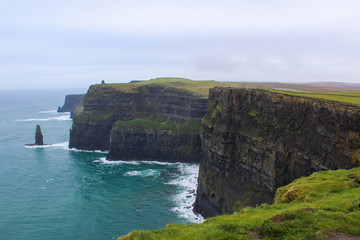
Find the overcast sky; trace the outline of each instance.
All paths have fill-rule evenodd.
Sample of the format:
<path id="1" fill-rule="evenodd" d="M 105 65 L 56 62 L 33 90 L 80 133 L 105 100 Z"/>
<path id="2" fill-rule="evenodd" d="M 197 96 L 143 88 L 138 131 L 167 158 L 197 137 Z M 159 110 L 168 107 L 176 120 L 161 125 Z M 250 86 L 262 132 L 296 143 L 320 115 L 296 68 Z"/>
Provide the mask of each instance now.
<path id="1" fill-rule="evenodd" d="M 183 0 L 179 1 L 159 0 L 65 0 L 58 1 L 38 0 L 0 0 L 0 89 L 23 88 L 86 88 L 91 84 L 98 83 L 103 79 L 107 82 L 127 82 L 134 79 L 147 79 L 166 76 L 186 77 L 193 79 L 208 79 L 224 81 L 265 81 L 298 82 L 321 81 L 356 82 L 360 83 L 360 0 Z"/>

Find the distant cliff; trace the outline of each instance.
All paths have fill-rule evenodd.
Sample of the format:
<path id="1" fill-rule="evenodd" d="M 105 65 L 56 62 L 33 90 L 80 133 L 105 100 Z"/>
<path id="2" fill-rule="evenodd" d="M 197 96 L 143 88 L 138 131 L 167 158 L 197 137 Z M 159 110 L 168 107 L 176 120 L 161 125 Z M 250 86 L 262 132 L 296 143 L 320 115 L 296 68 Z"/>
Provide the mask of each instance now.
<path id="1" fill-rule="evenodd" d="M 61 108 L 59 105 L 57 112 L 70 112 L 72 118 L 82 112 L 83 108 L 83 103 L 85 96 L 85 94 L 72 94 L 70 95 L 66 95 L 65 98 L 65 102 L 63 106 Z"/>
<path id="2" fill-rule="evenodd" d="M 108 84 L 94 85 L 89 88 L 84 100 L 84 111 L 74 118 L 73 125 L 71 130 L 69 147 L 88 150 L 109 150 L 108 159 L 114 160 L 119 159 L 130 160 L 130 159 L 174 161 L 195 162 L 199 161 L 201 154 L 200 129 L 200 121 L 206 110 L 207 98 L 190 91 L 173 87 L 168 84 L 144 84 L 140 82 L 125 84 Z"/>
<path id="3" fill-rule="evenodd" d="M 357 106 L 323 100 L 279 94 L 263 90 L 221 88 L 211 89 L 206 114 L 202 121 L 203 129 L 201 136 L 204 157 L 200 163 L 197 198 L 194 209 L 206 217 L 233 212 L 234 207 L 254 206 L 264 202 L 271 202 L 277 188 L 286 184 L 302 176 L 307 176 L 316 171 L 343 168 L 347 169 L 360 165 L 360 110 Z"/>

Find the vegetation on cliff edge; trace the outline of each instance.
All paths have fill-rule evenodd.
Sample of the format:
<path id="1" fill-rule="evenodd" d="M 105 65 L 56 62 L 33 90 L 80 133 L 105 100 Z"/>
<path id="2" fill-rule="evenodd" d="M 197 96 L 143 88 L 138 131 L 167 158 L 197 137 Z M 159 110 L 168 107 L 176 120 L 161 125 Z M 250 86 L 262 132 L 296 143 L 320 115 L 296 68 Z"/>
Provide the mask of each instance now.
<path id="1" fill-rule="evenodd" d="M 153 79 L 146 81 L 136 81 L 128 83 L 118 83 L 102 85 L 101 84 L 97 85 L 99 88 L 106 86 L 112 86 L 115 90 L 125 92 L 135 92 L 138 87 L 154 84 L 159 85 L 166 87 L 170 87 L 186 91 L 201 96 L 208 97 L 208 90 L 213 87 L 217 86 L 230 87 L 237 87 L 240 85 L 237 83 L 223 82 L 211 81 L 213 80 L 207 81 L 194 81 L 189 79 L 181 78 L 167 78 L 159 78 Z"/>
<path id="2" fill-rule="evenodd" d="M 346 103 L 348 103 L 356 105 L 360 105 L 360 92 L 329 92 L 325 93 L 305 92 L 294 91 L 282 90 L 271 90 L 269 91 L 285 94 L 297 96 L 315 98 Z"/>
<path id="3" fill-rule="evenodd" d="M 307 177 L 302 177 L 289 184 L 278 189 L 275 198 L 275 203 L 271 205 L 264 204 L 256 208 L 247 207 L 240 210 L 232 215 L 226 215 L 210 218 L 201 224 L 184 225 L 178 224 L 169 224 L 164 229 L 149 231 L 142 231 L 136 230 L 129 234 L 119 238 L 119 240 L 142 239 L 324 239 L 334 237 L 330 239 L 340 239 L 351 236 L 360 236 L 360 167 L 349 170 L 344 170 L 317 172 Z"/>

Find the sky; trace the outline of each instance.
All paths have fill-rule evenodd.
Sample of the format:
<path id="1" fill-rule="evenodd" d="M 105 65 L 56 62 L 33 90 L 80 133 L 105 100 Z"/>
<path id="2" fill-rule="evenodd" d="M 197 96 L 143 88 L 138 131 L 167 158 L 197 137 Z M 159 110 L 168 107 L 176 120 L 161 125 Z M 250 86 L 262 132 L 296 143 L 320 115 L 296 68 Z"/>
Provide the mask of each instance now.
<path id="1" fill-rule="evenodd" d="M 185 0 L 178 1 L 160 0 L 63 0 L 59 1 L 37 0 L 0 0 L 0 89 L 77 88 L 85 88 L 104 79 L 108 83 L 150 79 L 160 77 L 183 77 L 195 80 L 278 82 L 310 82 L 327 81 L 360 83 L 360 0 Z"/>

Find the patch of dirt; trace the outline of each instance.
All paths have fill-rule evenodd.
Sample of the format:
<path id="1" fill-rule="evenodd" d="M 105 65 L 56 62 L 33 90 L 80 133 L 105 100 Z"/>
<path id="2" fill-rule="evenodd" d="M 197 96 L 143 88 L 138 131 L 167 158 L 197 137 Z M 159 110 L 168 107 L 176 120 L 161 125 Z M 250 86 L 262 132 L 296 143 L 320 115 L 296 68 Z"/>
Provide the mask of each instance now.
<path id="1" fill-rule="evenodd" d="M 249 236 L 253 238 L 254 239 L 262 239 L 265 237 L 256 230 L 254 231 L 248 232 Z"/>
<path id="2" fill-rule="evenodd" d="M 277 215 L 276 215 L 273 217 L 268 220 L 270 220 L 276 223 L 280 223 L 283 222 L 283 216 L 279 214 Z"/>
<path id="3" fill-rule="evenodd" d="M 355 179 L 355 180 L 359 185 L 360 183 L 360 174 L 357 174 L 354 173 L 350 174 L 347 176 L 353 179 Z"/>
<path id="4" fill-rule="evenodd" d="M 326 238 L 324 239 L 329 240 L 360 240 L 360 236 L 349 236 L 344 233 L 340 232 L 330 232 L 326 234 Z"/>
<path id="5" fill-rule="evenodd" d="M 314 209 L 308 208 L 304 210 L 307 214 L 308 213 L 312 214 L 314 211 Z"/>

